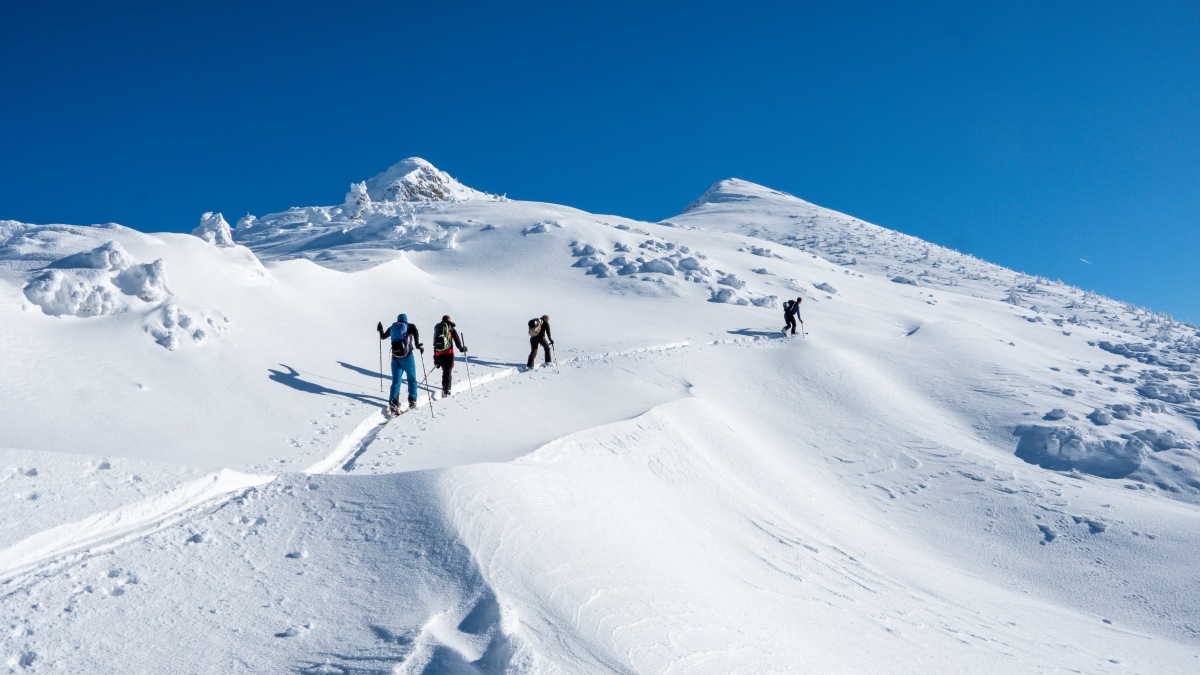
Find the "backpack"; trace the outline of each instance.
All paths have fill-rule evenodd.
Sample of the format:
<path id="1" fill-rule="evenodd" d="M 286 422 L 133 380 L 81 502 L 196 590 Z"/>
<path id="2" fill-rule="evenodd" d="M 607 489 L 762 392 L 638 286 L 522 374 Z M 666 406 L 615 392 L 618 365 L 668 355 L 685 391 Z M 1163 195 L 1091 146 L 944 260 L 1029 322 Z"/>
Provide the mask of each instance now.
<path id="1" fill-rule="evenodd" d="M 784 303 L 783 307 L 785 314 L 789 314 L 792 310 L 796 303 L 792 300 L 789 300 Z"/>
<path id="2" fill-rule="evenodd" d="M 528 332 L 530 337 L 536 337 L 541 330 L 541 321 L 539 318 L 529 319 L 528 326 L 529 330 Z"/>
<path id="3" fill-rule="evenodd" d="M 452 338 L 450 332 L 450 328 L 448 323 L 442 322 L 435 328 L 435 332 L 433 346 L 435 353 L 450 351 L 452 348 Z"/>
<path id="4" fill-rule="evenodd" d="M 392 347 L 392 355 L 395 357 L 404 357 L 409 355 L 412 349 L 411 336 L 408 330 L 408 324 L 402 324 L 398 323 L 393 325 L 391 329 Z M 396 333 L 399 329 L 399 334 Z"/>

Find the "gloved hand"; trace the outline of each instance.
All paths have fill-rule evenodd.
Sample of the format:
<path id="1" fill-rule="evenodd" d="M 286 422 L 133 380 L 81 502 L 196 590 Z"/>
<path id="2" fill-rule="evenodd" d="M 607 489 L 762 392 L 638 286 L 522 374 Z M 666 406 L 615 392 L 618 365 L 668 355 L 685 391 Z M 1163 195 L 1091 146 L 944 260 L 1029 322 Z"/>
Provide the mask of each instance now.
<path id="1" fill-rule="evenodd" d="M 463 351 L 464 354 L 468 353 L 468 350 L 465 346 L 462 351 Z"/>
<path id="2" fill-rule="evenodd" d="M 418 345 L 418 349 L 423 355 L 424 353 L 424 349 L 423 345 Z"/>
<path id="3" fill-rule="evenodd" d="M 550 340 L 549 343 L 552 346 L 556 343 L 552 340 Z"/>
<path id="4" fill-rule="evenodd" d="M 383 330 L 382 324 L 381 322 L 377 322 L 377 330 L 378 332 L 382 332 Z"/>

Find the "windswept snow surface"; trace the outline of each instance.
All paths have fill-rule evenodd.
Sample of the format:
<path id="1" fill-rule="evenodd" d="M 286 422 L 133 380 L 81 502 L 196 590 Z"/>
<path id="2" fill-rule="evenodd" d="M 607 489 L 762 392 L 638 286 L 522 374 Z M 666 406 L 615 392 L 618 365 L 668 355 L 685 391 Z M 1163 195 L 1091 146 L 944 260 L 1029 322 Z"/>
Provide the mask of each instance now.
<path id="1" fill-rule="evenodd" d="M 217 215 L 193 235 L 139 233 L 119 226 L 32 225 L 0 220 L 0 343 L 5 375 L 0 381 L 0 656 L 10 672 L 590 673 L 595 672 L 1194 672 L 1200 668 L 1200 589 L 1193 570 L 1200 533 L 1199 333 L 1195 327 L 1046 279 L 1028 277 L 741 180 L 721 181 L 677 217 L 655 224 L 485 195 L 416 158 L 350 188 L 344 204 L 242 218 L 227 242 Z M 418 407 L 385 424 L 375 324 L 408 313 L 430 347 L 433 324 L 448 312 L 466 338 L 471 362 L 459 355 L 452 398 L 423 386 Z M 527 318 L 550 314 L 558 365 L 525 372 Z M 781 337 L 783 301 L 800 296 L 808 336 Z"/>

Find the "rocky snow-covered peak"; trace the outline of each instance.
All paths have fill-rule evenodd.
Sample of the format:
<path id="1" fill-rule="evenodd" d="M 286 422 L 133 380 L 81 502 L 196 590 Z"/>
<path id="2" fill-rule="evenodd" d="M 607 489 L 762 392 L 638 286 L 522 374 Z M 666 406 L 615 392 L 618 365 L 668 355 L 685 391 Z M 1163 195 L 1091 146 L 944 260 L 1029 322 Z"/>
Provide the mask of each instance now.
<path id="1" fill-rule="evenodd" d="M 424 159 L 413 157 L 404 160 L 366 181 L 366 191 L 371 201 L 380 202 L 449 201 L 461 201 L 475 199 L 483 199 L 494 200 L 494 196 L 467 187 L 453 178 L 447 173 L 439 170 Z"/>

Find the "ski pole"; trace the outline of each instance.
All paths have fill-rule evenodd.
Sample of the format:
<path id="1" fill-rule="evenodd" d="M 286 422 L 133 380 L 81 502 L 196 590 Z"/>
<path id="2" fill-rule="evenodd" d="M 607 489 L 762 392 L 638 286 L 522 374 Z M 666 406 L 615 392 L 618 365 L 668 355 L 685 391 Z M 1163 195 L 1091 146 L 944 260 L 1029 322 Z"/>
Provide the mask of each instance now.
<path id="1" fill-rule="evenodd" d="M 464 356 L 469 385 L 469 392 L 473 394 L 473 384 L 471 380 L 469 365 L 469 353 L 467 352 L 467 348 L 465 344 L 465 334 L 460 332 L 459 337 L 463 342 Z"/>
<path id="2" fill-rule="evenodd" d="M 380 387 L 380 391 L 383 392 L 384 388 L 383 380 L 382 353 L 382 339 L 377 341 L 379 346 L 379 365 Z"/>
<path id="3" fill-rule="evenodd" d="M 426 389 L 427 395 L 430 405 L 431 414 L 431 418 L 435 417 L 434 416 L 432 395 L 429 387 L 426 384 Z M 421 351 L 421 358 L 422 366 L 425 376 L 423 381 L 427 381 L 428 377 L 428 373 L 423 356 L 423 351 Z"/>
<path id="4" fill-rule="evenodd" d="M 551 355 L 556 369 L 556 373 L 561 374 L 555 348 L 552 343 L 550 346 Z"/>

